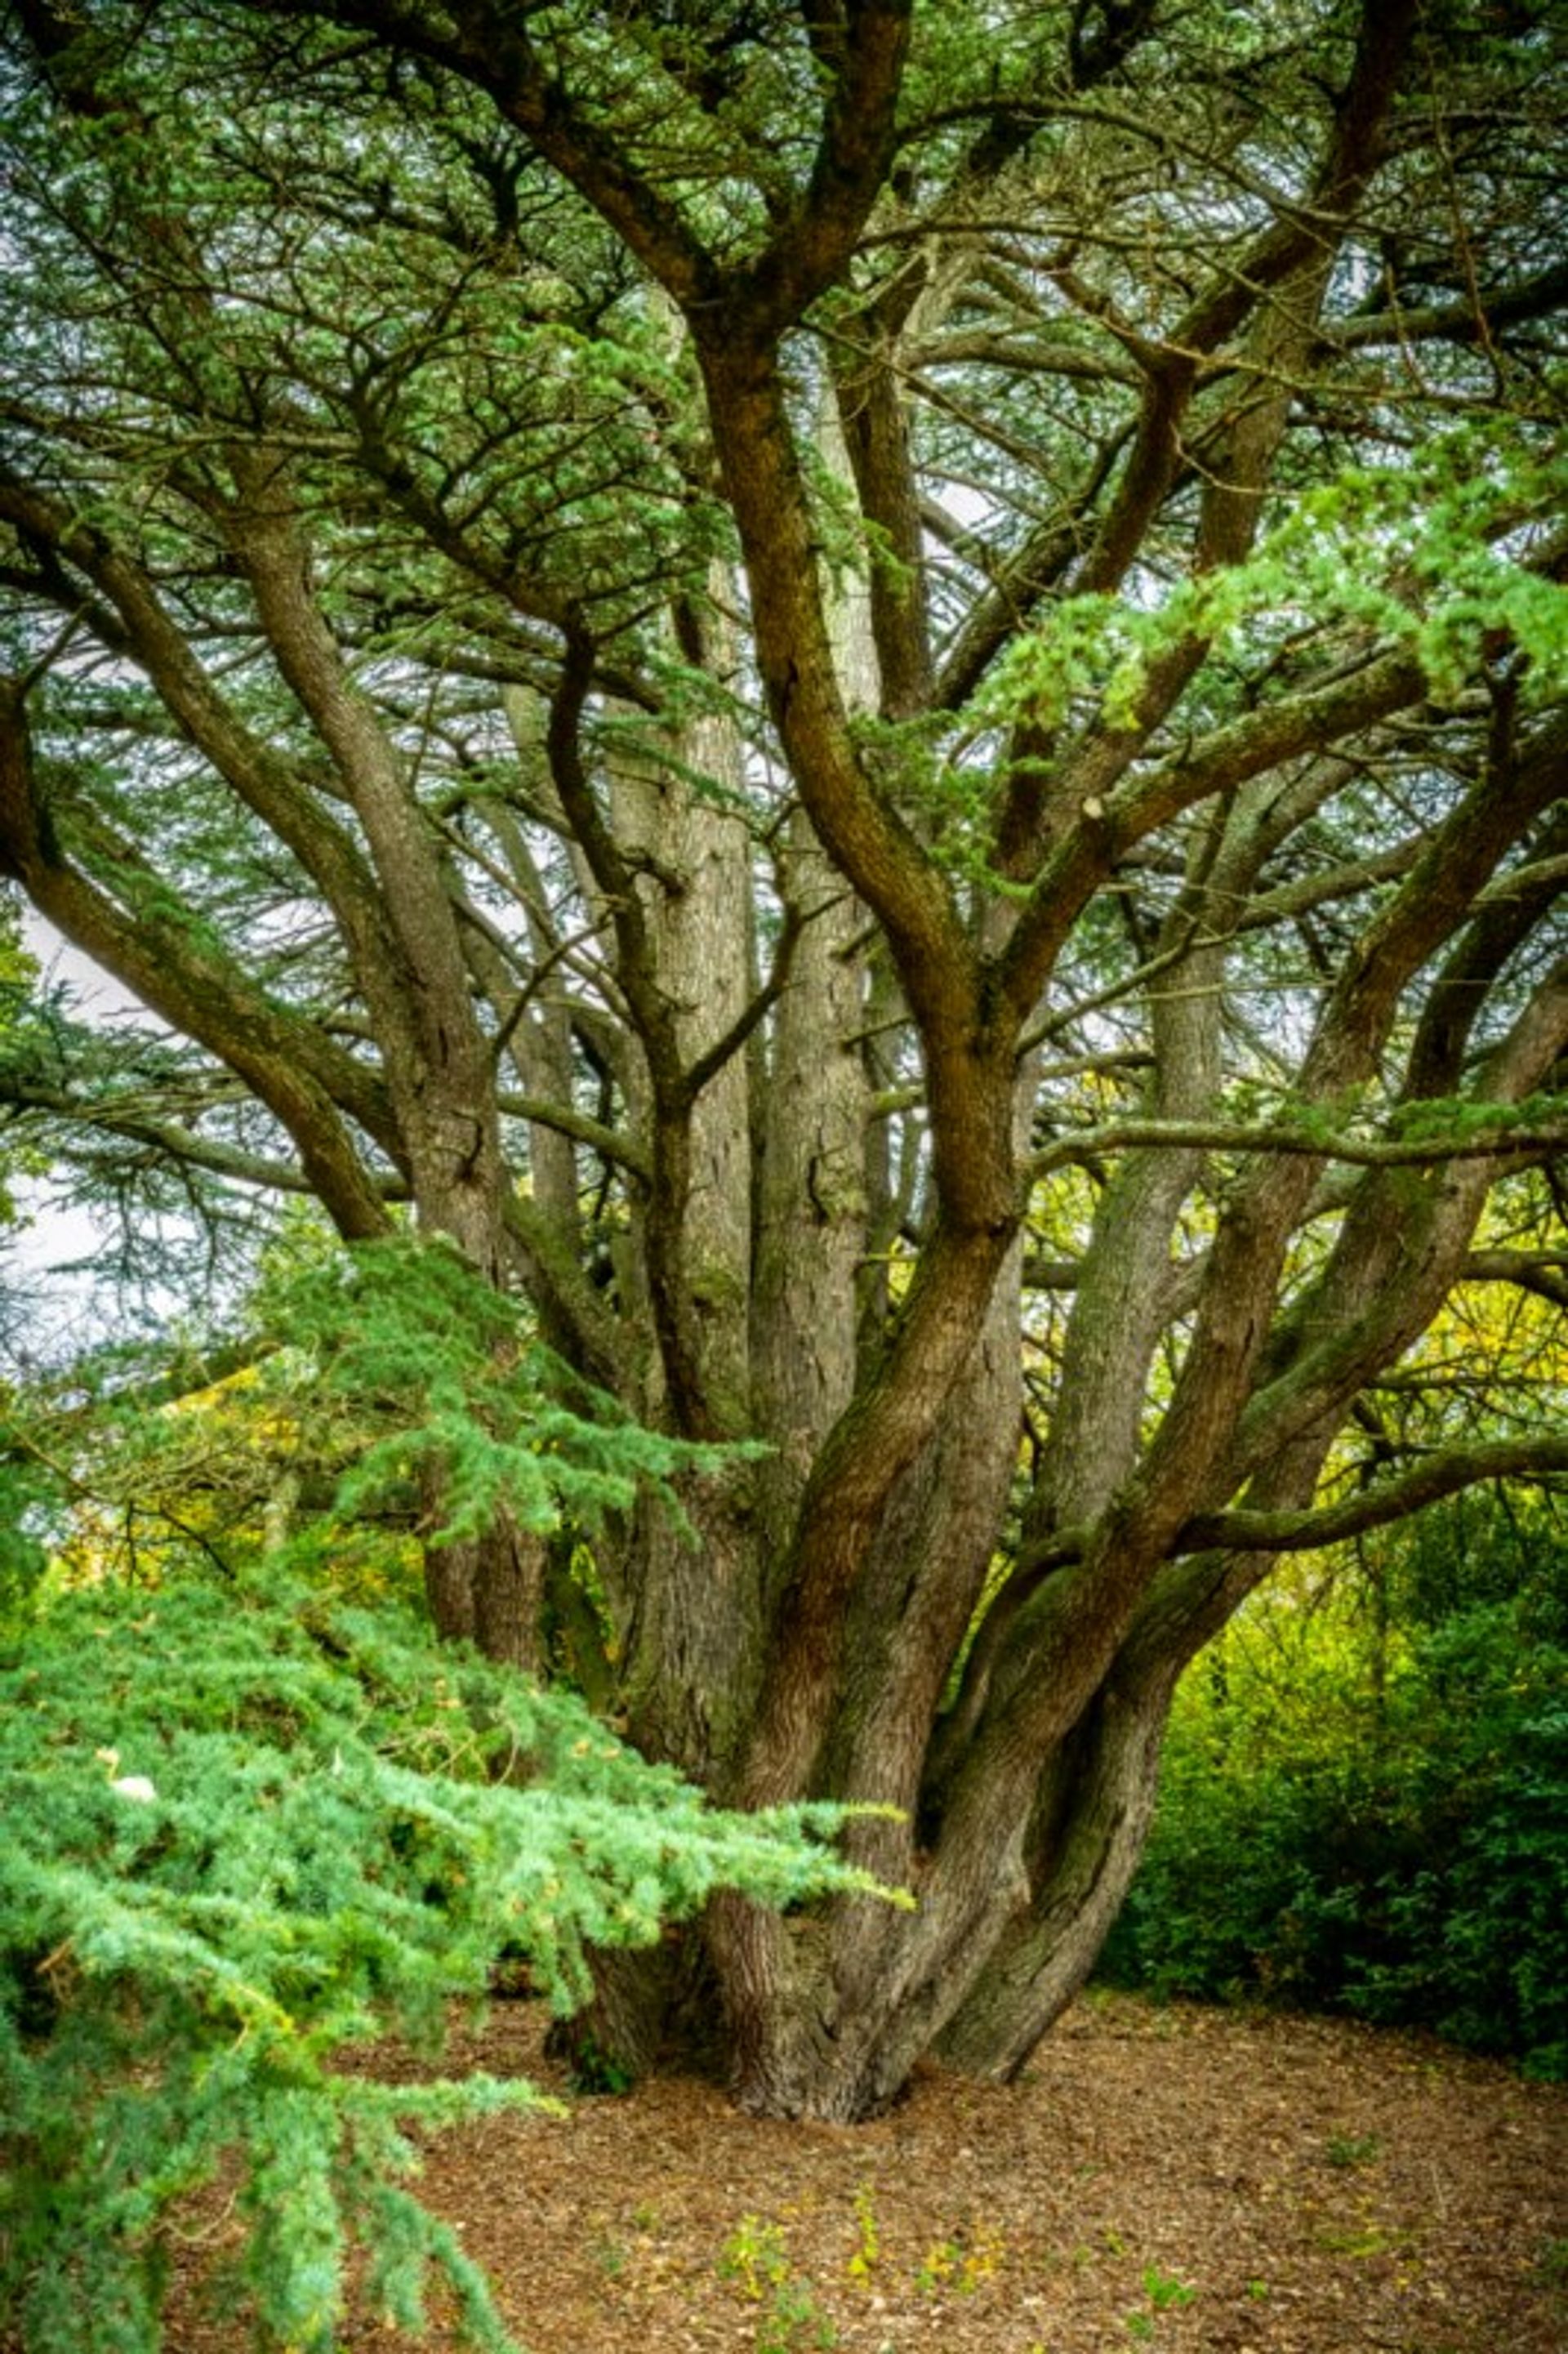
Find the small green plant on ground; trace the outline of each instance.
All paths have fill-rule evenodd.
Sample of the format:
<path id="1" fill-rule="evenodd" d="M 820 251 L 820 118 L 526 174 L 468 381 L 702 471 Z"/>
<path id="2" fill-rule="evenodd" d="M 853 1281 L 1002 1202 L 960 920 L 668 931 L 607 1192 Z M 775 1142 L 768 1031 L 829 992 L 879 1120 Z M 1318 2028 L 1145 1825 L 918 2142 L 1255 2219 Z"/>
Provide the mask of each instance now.
<path id="1" fill-rule="evenodd" d="M 958 2286 L 960 2294 L 969 2294 L 996 2272 L 1006 2252 L 1005 2237 L 995 2226 L 978 2221 L 971 2227 L 960 2266 Z"/>
<path id="2" fill-rule="evenodd" d="M 949 2287 L 959 2296 L 972 2295 L 982 2281 L 994 2274 L 1005 2253 L 1005 2238 L 992 2226 L 982 2221 L 973 2224 L 968 2233 L 936 2243 L 928 2250 L 915 2272 L 914 2284 L 919 2295 L 932 2296 Z"/>
<path id="3" fill-rule="evenodd" d="M 1557 2305 L 1568 2310 L 1568 2238 L 1552 2238 L 1544 2243 L 1536 2266 L 1537 2277 Z"/>
<path id="4" fill-rule="evenodd" d="M 830 2317 L 821 2310 L 812 2281 L 795 2273 L 781 2226 L 752 2213 L 746 2215 L 722 2248 L 717 2268 L 721 2277 L 733 2283 L 743 2296 L 763 2308 L 758 2317 L 754 2354 L 805 2354 L 805 2349 L 831 2349 L 838 2344 L 838 2333 Z"/>
<path id="5" fill-rule="evenodd" d="M 585 2034 L 574 2041 L 571 2088 L 580 2095 L 621 2098 L 635 2088 L 635 2073 L 624 2061 L 603 2050 L 591 2034 Z"/>
<path id="6" fill-rule="evenodd" d="M 933 2296 L 938 2293 L 956 2273 L 962 2253 L 956 2241 L 948 2240 L 932 2244 L 915 2271 L 916 2289 L 923 2296 Z"/>
<path id="7" fill-rule="evenodd" d="M 790 2265 L 782 2228 L 775 2222 L 766 2222 L 755 2213 L 747 2214 L 723 2246 L 718 2264 L 720 2277 L 736 2284 L 744 2296 L 759 2303 L 770 2288 L 776 2287 L 789 2276 Z"/>
<path id="8" fill-rule="evenodd" d="M 1316 2235 L 1318 2243 L 1327 2253 L 1359 2260 L 1384 2254 L 1398 2244 L 1383 2227 L 1373 2221 L 1352 2224 L 1330 2224 L 1319 2229 Z"/>
<path id="9" fill-rule="evenodd" d="M 858 2286 L 868 2287 L 879 2260 L 881 2251 L 880 2235 L 871 2185 L 863 2181 L 857 2189 L 854 2203 L 856 2244 L 846 2267 L 849 2276 Z"/>
<path id="10" fill-rule="evenodd" d="M 625 2270 L 629 2261 L 630 2253 L 625 2243 L 609 2232 L 596 2232 L 590 2243 L 589 2252 L 596 2265 L 609 2279 L 618 2278 Z"/>
<path id="11" fill-rule="evenodd" d="M 804 2349 L 817 2349 L 817 2354 L 827 2354 L 839 2344 L 838 2330 L 830 2317 L 820 2308 L 812 2285 L 808 2279 L 792 2277 L 779 2284 L 774 2291 L 769 2309 L 761 2319 L 756 2340 L 756 2354 L 804 2354 Z"/>
<path id="12" fill-rule="evenodd" d="M 1141 2284 L 1145 2295 L 1157 2311 L 1181 2308 L 1193 2302 L 1197 2291 L 1176 2276 L 1165 2274 L 1157 2265 L 1145 2267 L 1141 2276 Z"/>
<path id="13" fill-rule="evenodd" d="M 1337 2132 L 1330 2136 L 1326 2146 L 1326 2157 L 1330 2164 L 1340 2168 L 1353 2168 L 1375 2163 L 1382 2154 L 1381 2140 L 1374 2135 L 1357 2137 Z"/>
<path id="14" fill-rule="evenodd" d="M 1197 2293 L 1192 2285 L 1151 2264 L 1144 2267 L 1141 2275 L 1141 2285 L 1150 2309 L 1136 2311 L 1125 2316 L 1125 2327 L 1129 2336 L 1137 2342 L 1152 2342 L 1156 2334 L 1157 2316 L 1186 2306 L 1193 2302 Z"/>

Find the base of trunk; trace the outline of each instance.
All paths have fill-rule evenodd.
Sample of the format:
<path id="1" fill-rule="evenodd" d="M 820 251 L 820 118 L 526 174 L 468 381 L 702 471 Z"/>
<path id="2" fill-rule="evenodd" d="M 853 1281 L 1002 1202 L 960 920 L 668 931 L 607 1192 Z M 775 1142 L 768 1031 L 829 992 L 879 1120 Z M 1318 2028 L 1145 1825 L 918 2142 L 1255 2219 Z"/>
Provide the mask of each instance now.
<path id="1" fill-rule="evenodd" d="M 727 2056 L 722 2009 L 713 1977 L 697 1938 L 688 1933 L 669 1932 L 656 1947 L 630 1953 L 601 1953 L 593 1956 L 594 1998 L 587 2007 L 551 2028 L 546 2049 L 570 2067 L 576 2090 L 592 2094 L 620 2094 L 647 2077 L 662 2073 L 691 2074 L 721 2084 L 727 2079 Z"/>

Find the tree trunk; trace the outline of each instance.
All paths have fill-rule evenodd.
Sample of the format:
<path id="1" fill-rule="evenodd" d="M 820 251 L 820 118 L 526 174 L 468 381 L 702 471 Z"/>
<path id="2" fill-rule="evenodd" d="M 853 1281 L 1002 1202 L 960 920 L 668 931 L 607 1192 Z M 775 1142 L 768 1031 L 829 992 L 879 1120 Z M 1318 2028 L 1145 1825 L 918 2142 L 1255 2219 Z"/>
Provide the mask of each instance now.
<path id="1" fill-rule="evenodd" d="M 1041 2038 L 1086 1982 L 1141 1861 L 1155 1803 L 1160 1747 L 1176 1677 L 1169 1665 L 1136 1689 L 1108 1681 L 1045 1775 L 1036 1807 L 1041 1861 L 1027 1897 L 1001 1935 L 936 2047 L 943 2059 L 968 2073 L 1011 2079 L 1020 2072 Z"/>

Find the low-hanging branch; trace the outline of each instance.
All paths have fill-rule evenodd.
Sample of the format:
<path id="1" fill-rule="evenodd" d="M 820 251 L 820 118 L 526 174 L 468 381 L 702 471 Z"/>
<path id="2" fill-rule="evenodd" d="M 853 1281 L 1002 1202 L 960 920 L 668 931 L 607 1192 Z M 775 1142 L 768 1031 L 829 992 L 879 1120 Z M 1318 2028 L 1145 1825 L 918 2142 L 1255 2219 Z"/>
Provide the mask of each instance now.
<path id="1" fill-rule="evenodd" d="M 1217 1549 L 1275 1552 L 1316 1550 L 1393 1522 L 1465 1488 L 1501 1479 L 1540 1479 L 1568 1471 L 1568 1433 L 1546 1432 L 1538 1436 L 1435 1451 L 1398 1478 L 1379 1481 L 1335 1505 L 1296 1511 L 1270 1512 L 1242 1508 L 1193 1517 L 1181 1530 L 1179 1550 L 1187 1553 Z"/>
<path id="2" fill-rule="evenodd" d="M 1334 1505 L 1274 1512 L 1240 1507 L 1195 1515 L 1183 1523 L 1171 1549 L 1172 1557 L 1212 1552 L 1283 1553 L 1320 1550 L 1398 1521 L 1467 1488 L 1502 1479 L 1545 1479 L 1568 1471 L 1568 1433 L 1544 1433 L 1533 1437 L 1496 1441 L 1434 1451 L 1400 1477 L 1381 1480 Z M 1095 1532 L 1089 1524 L 1054 1532 L 1048 1542 L 1021 1562 L 1015 1575 L 1022 1587 L 1033 1589 L 1048 1572 L 1083 1560 Z"/>
<path id="3" fill-rule="evenodd" d="M 302 1166 L 203 1135 L 182 1122 L 159 1118 L 111 1100 L 93 1101 L 33 1081 L 0 1076 L 0 1118 L 8 1108 L 18 1122 L 44 1119 L 142 1145 L 174 1163 L 204 1171 L 225 1181 L 270 1192 L 313 1196 L 314 1183 Z M 378 1181 L 382 1198 L 390 1203 L 409 1198 L 406 1182 L 389 1174 Z"/>

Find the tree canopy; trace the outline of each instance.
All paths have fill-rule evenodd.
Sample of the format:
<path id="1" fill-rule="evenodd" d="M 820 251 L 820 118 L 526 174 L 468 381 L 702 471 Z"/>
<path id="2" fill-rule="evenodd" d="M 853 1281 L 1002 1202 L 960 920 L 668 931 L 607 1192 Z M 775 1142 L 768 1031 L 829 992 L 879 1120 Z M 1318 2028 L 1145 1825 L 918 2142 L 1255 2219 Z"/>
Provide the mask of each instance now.
<path id="1" fill-rule="evenodd" d="M 56 1003 L 0 1030 L 0 1094 L 22 1136 L 113 1190 L 133 1221 L 178 1202 L 219 1237 L 302 1199 L 349 1245 L 441 1235 L 528 1314 L 558 1373 L 680 1444 L 738 1451 L 677 1472 L 685 1526 L 649 1499 L 619 1505 L 584 1555 L 502 1483 L 481 1525 L 450 1515 L 439 1448 L 413 1481 L 436 1624 L 600 1693 L 641 1746 L 741 1805 L 826 1794 L 890 1806 L 851 1835 L 857 1858 L 920 1898 L 913 1914 L 848 1898 L 809 1928 L 720 1899 L 683 1964 L 714 1991 L 741 2095 L 763 2108 L 852 2116 L 889 2099 L 932 2042 L 967 2066 L 1015 2069 L 1088 1969 L 1139 1855 L 1173 1682 L 1282 1553 L 1380 1524 L 1479 1480 L 1561 1475 L 1564 975 L 1554 917 L 1564 868 L 1562 36 L 1550 8 L 1453 0 L 726 0 L 720 5 L 16 3 L 5 31 L 7 269 L 0 300 L 0 874 L 157 1017 L 111 1040 Z M 647 2051 L 669 1990 L 605 1970 L 600 2030 Z M 522 1341 L 508 1328 L 479 1344 L 502 1387 Z"/>

